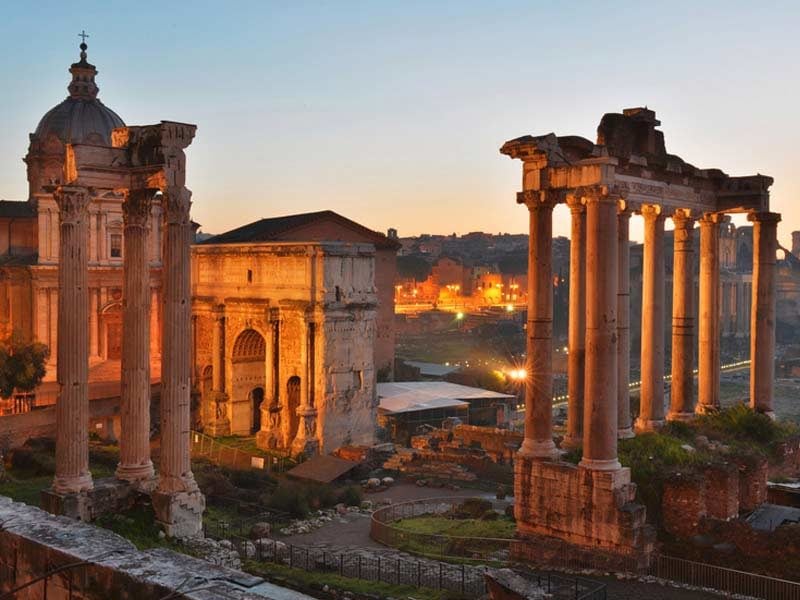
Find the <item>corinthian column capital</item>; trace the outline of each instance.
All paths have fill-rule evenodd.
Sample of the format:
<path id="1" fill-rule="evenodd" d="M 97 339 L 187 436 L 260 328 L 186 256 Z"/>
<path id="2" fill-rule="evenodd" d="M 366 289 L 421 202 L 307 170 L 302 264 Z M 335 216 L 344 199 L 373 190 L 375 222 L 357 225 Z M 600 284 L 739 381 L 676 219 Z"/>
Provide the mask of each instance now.
<path id="1" fill-rule="evenodd" d="M 190 220 L 191 196 L 192 194 L 190 190 L 183 186 L 173 186 L 165 189 L 163 193 L 162 202 L 166 222 L 172 224 L 187 224 Z"/>
<path id="2" fill-rule="evenodd" d="M 148 189 L 138 189 L 136 190 L 128 190 L 125 194 L 125 199 L 123 202 L 123 218 L 125 227 L 135 227 L 148 228 L 149 226 L 153 197 L 156 190 Z"/>
<path id="3" fill-rule="evenodd" d="M 61 223 L 77 223 L 83 221 L 87 216 L 90 197 L 87 188 L 82 187 L 60 186 L 54 191 L 54 197 L 59 209 L 59 217 Z"/>
<path id="4" fill-rule="evenodd" d="M 692 230 L 695 223 L 695 218 L 688 209 L 677 209 L 672 215 L 672 220 L 676 231 L 677 230 Z"/>

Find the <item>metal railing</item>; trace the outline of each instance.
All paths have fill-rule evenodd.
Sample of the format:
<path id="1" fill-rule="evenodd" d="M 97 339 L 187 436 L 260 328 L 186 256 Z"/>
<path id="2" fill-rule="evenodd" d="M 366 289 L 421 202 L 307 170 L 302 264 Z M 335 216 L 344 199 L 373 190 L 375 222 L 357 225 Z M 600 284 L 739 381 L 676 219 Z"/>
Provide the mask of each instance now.
<path id="1" fill-rule="evenodd" d="M 647 574 L 658 578 L 698 587 L 709 588 L 723 592 L 767 600 L 800 600 L 800 583 L 753 573 L 662 555 L 655 555 L 651 563 Z"/>
<path id="2" fill-rule="evenodd" d="M 471 559 L 498 563 L 513 557 L 537 568 L 572 572 L 585 570 L 651 576 L 672 582 L 765 600 L 800 600 L 800 582 L 703 563 L 655 553 L 648 566 L 637 556 L 615 556 L 612 564 L 602 553 L 576 551 L 575 547 L 565 542 L 559 547 L 554 547 L 555 540 L 550 541 L 546 550 L 533 548 L 530 543 L 519 539 L 468 537 L 418 533 L 396 526 L 394 521 L 426 515 L 446 515 L 468 498 L 435 498 L 395 504 L 380 508 L 372 514 L 370 537 L 377 542 L 418 555 L 446 559 Z"/>
<path id="3" fill-rule="evenodd" d="M 482 598 L 487 592 L 485 576 L 488 567 L 484 565 L 453 564 L 441 561 L 421 560 L 383 556 L 365 551 L 361 553 L 329 551 L 313 547 L 297 546 L 274 540 L 263 540 L 252 541 L 242 538 L 232 538 L 232 542 L 241 556 L 260 562 L 283 564 L 292 568 L 337 575 L 348 578 L 453 592 L 472 598 Z M 526 579 L 559 600 L 606 600 L 606 586 L 589 580 L 550 574 L 537 574 L 526 572 Z"/>
<path id="4" fill-rule="evenodd" d="M 393 524 L 395 521 L 427 515 L 445 515 L 463 504 L 469 498 L 461 498 L 450 497 L 419 500 L 389 505 L 376 510 L 371 517 L 370 537 L 381 544 L 432 558 L 462 558 L 497 563 L 505 563 L 508 559 L 511 547 L 515 540 L 511 538 L 483 538 L 437 534 L 427 534 L 409 531 Z"/>
<path id="5" fill-rule="evenodd" d="M 191 457 L 200 458 L 205 458 L 218 465 L 240 470 L 253 469 L 263 470 L 269 473 L 280 473 L 294 466 L 295 462 L 287 456 L 268 453 L 257 455 L 235 447 L 224 445 L 211 436 L 192 430 L 190 434 Z"/>

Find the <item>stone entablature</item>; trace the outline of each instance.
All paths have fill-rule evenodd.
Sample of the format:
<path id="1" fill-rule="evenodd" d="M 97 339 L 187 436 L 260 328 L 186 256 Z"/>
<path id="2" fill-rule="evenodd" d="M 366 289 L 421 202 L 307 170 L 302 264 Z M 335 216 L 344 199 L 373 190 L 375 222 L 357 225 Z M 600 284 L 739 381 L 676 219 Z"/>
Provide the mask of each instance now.
<path id="1" fill-rule="evenodd" d="M 195 337 L 194 373 L 202 399 L 203 427 L 215 434 L 256 435 L 261 447 L 285 449 L 292 452 L 329 452 L 348 444 L 372 444 L 376 423 L 376 376 L 373 350 L 376 331 L 377 291 L 375 285 L 375 250 L 372 245 L 335 242 L 293 243 L 204 244 L 193 247 L 193 306 Z"/>
<path id="2" fill-rule="evenodd" d="M 558 202 L 565 202 L 568 195 L 582 196 L 590 188 L 604 188 L 606 193 L 624 200 L 630 209 L 638 210 L 645 204 L 659 205 L 667 214 L 676 209 L 690 209 L 693 213 L 767 211 L 769 204 L 768 190 L 774 179 L 763 175 L 732 177 L 717 169 L 699 169 L 683 161 L 680 157 L 667 154 L 662 133 L 654 128 L 660 124 L 652 110 L 636 108 L 626 110 L 621 114 L 606 114 L 599 125 L 597 144 L 578 136 L 557 136 L 552 133 L 541 136 L 524 136 L 505 143 L 500 152 L 523 161 L 523 191 L 519 193 L 518 202 L 525 203 L 532 192 L 554 192 Z"/>

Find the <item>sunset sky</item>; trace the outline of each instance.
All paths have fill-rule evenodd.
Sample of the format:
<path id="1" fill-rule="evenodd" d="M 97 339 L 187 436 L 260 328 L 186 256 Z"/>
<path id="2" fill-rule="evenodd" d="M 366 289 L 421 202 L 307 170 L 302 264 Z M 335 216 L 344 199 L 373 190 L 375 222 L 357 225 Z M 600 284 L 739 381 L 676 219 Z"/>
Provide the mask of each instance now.
<path id="1" fill-rule="evenodd" d="M 516 233 L 526 231 L 526 210 L 514 204 L 521 181 L 520 163 L 498 154 L 503 141 L 526 134 L 576 134 L 593 139 L 601 114 L 644 104 L 657 111 L 669 151 L 700 167 L 717 167 L 732 175 L 763 173 L 773 176 L 772 208 L 784 215 L 779 231 L 781 243 L 789 245 L 791 229 L 800 229 L 800 2 L 670 2 L 659 8 L 648 2 L 413 2 L 162 2 L 68 2 L 4 3 L 0 34 L 5 84 L 0 124 L 0 199 L 24 199 L 27 192 L 23 157 L 40 116 L 66 96 L 69 64 L 78 59 L 79 31 L 88 31 L 89 59 L 99 69 L 100 98 L 129 124 L 145 124 L 165 119 L 196 123 L 199 131 L 188 153 L 189 187 L 194 191 L 194 217 L 208 232 L 220 232 L 262 217 L 330 208 L 377 230 L 396 227 L 401 235 L 483 231 Z M 568 210 L 556 211 L 555 233 L 568 234 Z M 633 220 L 632 234 L 640 236 L 639 219 Z"/>

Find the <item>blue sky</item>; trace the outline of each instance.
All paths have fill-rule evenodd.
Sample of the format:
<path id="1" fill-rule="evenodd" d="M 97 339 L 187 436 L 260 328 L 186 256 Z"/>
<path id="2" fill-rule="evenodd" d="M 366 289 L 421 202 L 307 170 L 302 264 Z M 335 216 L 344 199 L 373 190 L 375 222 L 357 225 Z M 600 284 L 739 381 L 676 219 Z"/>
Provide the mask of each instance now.
<path id="1" fill-rule="evenodd" d="M 718 167 L 731 174 L 765 173 L 774 176 L 772 208 L 784 214 L 779 237 L 787 245 L 791 229 L 800 229 L 798 86 L 800 82 L 800 2 L 670 2 L 660 7 L 648 2 L 347 2 L 83 2 L 6 3 L 0 33 L 6 84 L 0 126 L 0 198 L 23 199 L 27 193 L 23 162 L 28 137 L 45 111 L 65 98 L 69 64 L 77 59 L 78 32 L 87 29 L 90 61 L 99 68 L 100 98 L 130 125 L 168 119 L 197 123 L 199 132 L 188 154 L 195 219 L 216 233 L 262 217 L 329 207 L 378 230 L 396 226 L 402 236 L 428 232 L 525 232 L 525 209 L 514 204 L 521 177 L 520 164 L 498 154 L 503 141 L 528 133 L 576 134 L 593 139 L 601 114 L 644 104 L 658 111 L 669 151 L 700 167 Z M 555 233 L 568 234 L 568 210 L 556 211 Z M 635 218 L 633 236 L 642 231 Z"/>

